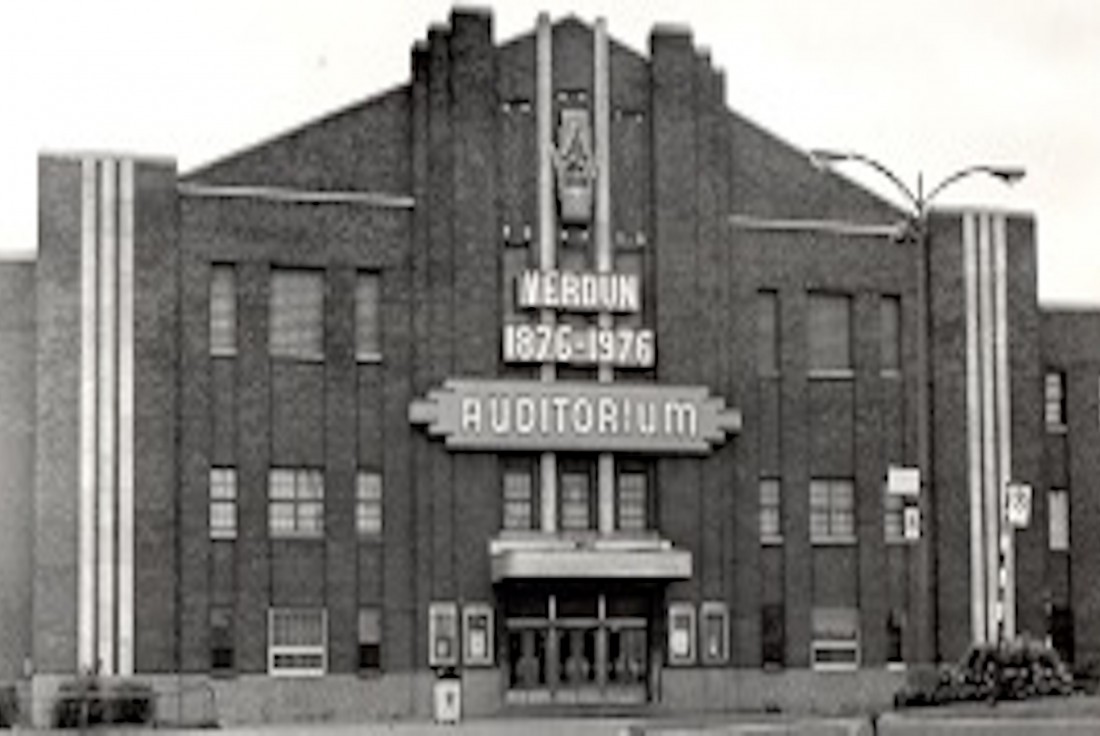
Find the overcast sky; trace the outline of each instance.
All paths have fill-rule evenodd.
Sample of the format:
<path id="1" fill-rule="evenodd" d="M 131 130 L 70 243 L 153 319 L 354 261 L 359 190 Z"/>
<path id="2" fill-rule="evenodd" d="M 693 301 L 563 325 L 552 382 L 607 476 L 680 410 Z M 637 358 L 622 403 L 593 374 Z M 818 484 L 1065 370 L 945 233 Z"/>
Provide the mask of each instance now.
<path id="1" fill-rule="evenodd" d="M 587 21 L 606 16 L 611 35 L 637 50 L 646 52 L 650 28 L 657 22 L 686 23 L 727 77 L 727 104 L 797 146 L 853 149 L 877 157 L 913 186 L 920 171 L 928 186 L 966 165 L 977 163 L 1019 164 L 1028 168 L 1027 178 L 1013 188 L 973 178 L 947 191 L 938 204 L 980 204 L 1033 212 L 1038 219 L 1039 294 L 1046 303 L 1100 302 L 1100 2 L 1093 0 L 727 0 L 718 3 L 684 0 L 579 2 L 508 0 L 493 10 L 498 42 L 531 30 L 540 9 L 557 18 L 572 12 Z M 32 254 L 36 240 L 36 157 L 40 151 L 107 150 L 175 156 L 183 171 L 407 80 L 410 45 L 434 22 L 446 21 L 452 3 L 430 0 L 417 2 L 209 0 L 154 2 L 132 0 L 6 2 L 0 10 L 0 83 L 4 104 L 0 144 L 0 253 Z M 888 185 L 849 166 L 843 170 L 896 200 Z"/>

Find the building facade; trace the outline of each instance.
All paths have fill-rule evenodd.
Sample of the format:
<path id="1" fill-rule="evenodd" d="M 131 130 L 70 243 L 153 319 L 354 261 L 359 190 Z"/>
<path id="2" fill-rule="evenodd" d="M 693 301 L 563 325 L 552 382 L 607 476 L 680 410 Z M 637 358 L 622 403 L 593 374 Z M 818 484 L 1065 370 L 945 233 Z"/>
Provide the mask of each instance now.
<path id="1" fill-rule="evenodd" d="M 438 673 L 458 674 L 467 713 L 534 708 L 832 708 L 886 703 L 910 666 L 958 658 L 971 642 L 1024 634 L 1048 638 L 1078 663 L 1100 655 L 1091 573 L 1099 478 L 1100 313 L 1043 312 L 1037 304 L 1034 218 L 1023 213 L 936 210 L 915 230 L 905 215 L 725 107 L 722 76 L 682 28 L 655 27 L 646 56 L 610 40 L 603 22 L 539 19 L 533 32 L 497 45 L 488 14 L 459 10 L 412 47 L 411 82 L 183 175 L 173 161 L 90 154 L 41 158 L 38 260 L 0 269 L 16 309 L 5 312 L 4 454 L 25 459 L 4 498 L 34 532 L 4 538 L 32 564 L 10 599 L 22 626 L 4 650 L 11 677 L 27 670 L 40 704 L 74 672 L 146 679 L 164 690 L 209 684 L 226 721 L 426 715 Z"/>

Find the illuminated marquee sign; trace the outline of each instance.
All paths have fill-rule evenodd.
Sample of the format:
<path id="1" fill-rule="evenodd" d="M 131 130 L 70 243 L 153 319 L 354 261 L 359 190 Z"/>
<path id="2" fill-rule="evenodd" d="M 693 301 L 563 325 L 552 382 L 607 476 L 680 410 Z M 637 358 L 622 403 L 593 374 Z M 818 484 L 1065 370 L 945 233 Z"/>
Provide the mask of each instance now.
<path id="1" fill-rule="evenodd" d="M 706 387 L 641 384 L 578 382 L 543 383 L 523 381 L 453 379 L 409 406 L 410 422 L 427 426 L 430 435 L 443 437 L 448 448 L 456 450 L 609 451 L 703 454 L 741 428 L 740 412 L 727 408 L 721 398 L 710 396 Z"/>

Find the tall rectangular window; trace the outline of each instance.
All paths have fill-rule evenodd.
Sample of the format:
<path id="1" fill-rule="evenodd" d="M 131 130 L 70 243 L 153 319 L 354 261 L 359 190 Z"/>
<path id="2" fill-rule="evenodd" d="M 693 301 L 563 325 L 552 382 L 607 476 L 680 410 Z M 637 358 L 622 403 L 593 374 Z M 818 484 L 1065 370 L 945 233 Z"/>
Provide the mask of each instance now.
<path id="1" fill-rule="evenodd" d="M 809 352 L 809 366 L 811 371 L 850 371 L 852 367 L 851 356 L 851 315 L 850 298 L 845 295 L 818 293 L 810 293 L 808 301 L 808 310 L 807 321 Z"/>
<path id="2" fill-rule="evenodd" d="M 767 290 L 757 292 L 756 306 L 757 310 L 757 371 L 759 375 L 770 376 L 778 374 L 780 366 L 780 321 L 778 292 Z"/>
<path id="3" fill-rule="evenodd" d="M 381 534 L 383 526 L 383 487 L 381 474 L 377 472 L 359 471 L 356 478 L 356 525 L 357 533 L 361 536 L 377 536 Z"/>
<path id="4" fill-rule="evenodd" d="M 898 666 L 904 664 L 903 642 L 905 617 L 904 612 L 898 609 L 891 609 L 887 617 L 886 630 L 886 660 L 888 665 Z"/>
<path id="5" fill-rule="evenodd" d="M 234 468 L 217 467 L 210 470 L 209 483 L 209 515 L 210 535 L 211 539 L 235 539 L 237 535 L 237 485 L 236 472 Z"/>
<path id="6" fill-rule="evenodd" d="M 303 360 L 322 360 L 324 347 L 324 276 L 322 271 L 308 270 L 274 269 L 272 273 L 271 286 L 269 330 L 269 347 L 271 356 Z"/>
<path id="7" fill-rule="evenodd" d="M 648 496 L 649 477 L 646 465 L 637 461 L 622 460 L 617 466 L 616 506 L 616 517 L 617 529 L 625 531 L 640 531 L 648 528 Z"/>
<path id="8" fill-rule="evenodd" d="M 905 541 L 904 515 L 905 503 L 905 497 L 898 494 L 892 494 L 887 491 L 883 496 L 884 530 L 884 536 L 887 543 L 897 543 Z"/>
<path id="9" fill-rule="evenodd" d="M 210 667 L 212 671 L 219 672 L 231 671 L 235 668 L 234 615 L 233 608 L 226 606 L 219 606 L 210 608 L 209 617 Z"/>
<path id="10" fill-rule="evenodd" d="M 355 301 L 356 356 L 358 361 L 363 362 L 378 361 L 381 357 L 380 308 L 380 276 L 373 272 L 358 272 L 357 279 Z"/>
<path id="11" fill-rule="evenodd" d="M 559 462 L 560 472 L 559 488 L 560 498 L 560 526 L 563 531 L 580 531 L 594 528 L 593 497 L 593 462 L 586 460 L 561 458 Z"/>
<path id="12" fill-rule="evenodd" d="M 272 537 L 321 537 L 324 531 L 324 479 L 322 471 L 317 469 L 271 469 L 269 475 L 269 532 Z"/>
<path id="13" fill-rule="evenodd" d="M 859 614 L 857 609 L 817 607 L 812 610 L 812 664 L 815 669 L 832 670 L 846 670 L 858 668 L 860 655 L 859 626 Z"/>
<path id="14" fill-rule="evenodd" d="M 811 541 L 815 543 L 855 543 L 854 488 L 852 479 L 812 479 L 810 483 L 810 521 Z"/>
<path id="15" fill-rule="evenodd" d="M 901 303 L 900 297 L 891 295 L 883 295 L 880 304 L 880 369 L 884 372 L 891 373 L 901 371 Z"/>
<path id="16" fill-rule="evenodd" d="M 1048 432 L 1064 432 L 1066 428 L 1065 374 L 1057 371 L 1048 371 L 1045 376 L 1044 390 L 1045 408 L 1045 424 Z"/>
<path id="17" fill-rule="evenodd" d="M 1070 551 L 1070 506 L 1068 490 L 1051 490 L 1048 495 L 1049 547 L 1050 551 Z"/>
<path id="18" fill-rule="evenodd" d="M 325 610 L 313 608 L 286 608 L 269 610 L 269 674 L 291 676 L 323 675 L 327 667 L 327 619 Z"/>
<path id="19" fill-rule="evenodd" d="M 365 607 L 358 610 L 358 669 L 362 672 L 378 671 L 381 667 L 381 640 L 382 636 L 381 611 L 379 607 Z"/>
<path id="20" fill-rule="evenodd" d="M 232 265 L 217 264 L 212 266 L 210 275 L 209 312 L 210 321 L 209 328 L 210 354 L 216 356 L 231 356 L 236 354 L 236 287 L 235 270 Z"/>
<path id="21" fill-rule="evenodd" d="M 781 487 L 779 479 L 773 478 L 764 478 L 759 481 L 759 528 L 760 540 L 762 544 L 778 544 L 782 542 Z"/>
<path id="22" fill-rule="evenodd" d="M 524 531 L 538 529 L 538 519 L 537 515 L 538 503 L 536 488 L 536 466 L 533 458 L 519 457 L 511 457 L 502 460 L 502 506 L 503 510 L 502 529 Z"/>
<path id="23" fill-rule="evenodd" d="M 762 664 L 766 667 L 782 667 L 785 662 L 785 609 L 783 604 L 766 604 L 761 607 L 761 648 Z"/>

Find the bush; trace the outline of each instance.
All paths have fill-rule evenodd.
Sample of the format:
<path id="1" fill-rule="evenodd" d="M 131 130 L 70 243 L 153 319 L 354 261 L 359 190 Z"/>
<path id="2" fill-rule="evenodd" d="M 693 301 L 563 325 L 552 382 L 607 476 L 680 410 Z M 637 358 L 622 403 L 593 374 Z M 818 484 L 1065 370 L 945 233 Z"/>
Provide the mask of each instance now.
<path id="1" fill-rule="evenodd" d="M 16 687 L 13 685 L 0 686 L 0 728 L 10 728 L 18 723 L 19 711 L 19 702 Z"/>
<path id="2" fill-rule="evenodd" d="M 1073 680 L 1055 650 L 1029 638 L 1022 638 L 999 644 L 974 644 L 956 665 L 942 668 L 932 676 L 926 671 L 912 678 L 906 686 L 894 696 L 897 707 L 944 704 L 952 702 L 975 701 L 1019 700 L 1048 695 L 1067 695 L 1073 692 Z"/>
<path id="3" fill-rule="evenodd" d="M 155 694 L 150 686 L 127 680 L 111 683 L 104 687 L 96 677 L 83 677 L 62 684 L 54 707 L 53 722 L 56 728 L 76 728 L 93 725 L 110 724 L 152 724 L 155 711 L 154 704 Z"/>

